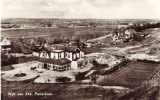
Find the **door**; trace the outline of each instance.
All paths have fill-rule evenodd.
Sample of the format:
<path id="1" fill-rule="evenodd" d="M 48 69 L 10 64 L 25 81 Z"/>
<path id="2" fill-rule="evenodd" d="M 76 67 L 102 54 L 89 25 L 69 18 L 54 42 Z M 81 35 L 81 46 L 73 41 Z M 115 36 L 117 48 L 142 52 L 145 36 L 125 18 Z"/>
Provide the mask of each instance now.
<path id="1" fill-rule="evenodd" d="M 48 64 L 44 63 L 44 68 L 47 69 L 47 65 Z"/>

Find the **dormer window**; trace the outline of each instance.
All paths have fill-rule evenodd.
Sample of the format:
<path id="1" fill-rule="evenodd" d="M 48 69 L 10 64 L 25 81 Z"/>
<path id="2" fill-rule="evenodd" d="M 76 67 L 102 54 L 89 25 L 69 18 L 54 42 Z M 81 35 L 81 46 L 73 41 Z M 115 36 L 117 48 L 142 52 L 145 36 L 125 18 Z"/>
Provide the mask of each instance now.
<path id="1" fill-rule="evenodd" d="M 42 52 L 42 56 L 43 58 L 47 58 L 47 53 L 46 52 Z"/>

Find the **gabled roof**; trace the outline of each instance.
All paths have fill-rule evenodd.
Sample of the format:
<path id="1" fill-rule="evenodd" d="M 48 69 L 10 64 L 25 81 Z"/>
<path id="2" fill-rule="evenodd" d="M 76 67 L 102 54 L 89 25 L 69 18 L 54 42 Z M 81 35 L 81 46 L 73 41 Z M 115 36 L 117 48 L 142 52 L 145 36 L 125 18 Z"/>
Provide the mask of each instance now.
<path id="1" fill-rule="evenodd" d="M 51 45 L 51 47 L 53 47 L 57 50 L 62 50 L 66 52 L 76 52 L 77 46 L 68 46 L 57 44 L 55 45 Z"/>
<path id="2" fill-rule="evenodd" d="M 4 38 L 5 37 L 1 37 L 1 42 Z"/>
<path id="3" fill-rule="evenodd" d="M 45 50 L 49 52 L 63 52 L 63 50 L 56 50 L 52 47 L 50 46 L 47 46 L 43 47 L 39 50 L 42 51 L 40 50 Z"/>
<path id="4" fill-rule="evenodd" d="M 33 46 L 31 50 L 35 52 L 40 52 L 41 50 L 45 50 L 49 52 L 64 52 L 62 51 L 67 52 L 72 52 L 73 53 L 81 51 L 79 50 L 81 49 L 78 50 L 77 46 L 67 46 L 61 45 L 55 44 L 57 45 L 52 45 L 40 47 Z"/>
<path id="5" fill-rule="evenodd" d="M 1 37 L 1 41 L 3 41 L 5 39 L 9 41 L 11 41 L 6 37 Z"/>
<path id="6" fill-rule="evenodd" d="M 133 29 L 128 29 L 130 30 L 125 30 L 127 31 L 133 34 L 139 33 L 137 32 Z"/>

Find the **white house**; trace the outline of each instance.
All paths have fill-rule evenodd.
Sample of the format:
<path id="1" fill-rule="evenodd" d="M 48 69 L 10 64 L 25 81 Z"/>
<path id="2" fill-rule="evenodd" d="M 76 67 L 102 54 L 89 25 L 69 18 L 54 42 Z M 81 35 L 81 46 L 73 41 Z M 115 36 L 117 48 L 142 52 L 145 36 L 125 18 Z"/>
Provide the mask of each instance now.
<path id="1" fill-rule="evenodd" d="M 10 39 L 9 41 L 8 38 L 4 37 L 5 38 L 2 38 L 0 45 L 2 46 L 11 45 Z"/>
<path id="2" fill-rule="evenodd" d="M 10 50 L 11 52 L 11 43 L 9 39 L 5 37 L 3 39 L 2 37 L 0 44 L 0 48 L 2 51 L 6 51 L 8 54 Z"/>
<path id="3" fill-rule="evenodd" d="M 78 59 L 83 58 L 84 56 L 84 52 L 80 50 L 80 49 L 76 47 L 70 46 L 64 47 L 66 46 L 61 47 L 45 46 L 43 47 L 36 47 L 38 48 L 34 47 L 32 48 L 32 52 L 33 56 L 38 57 L 39 57 L 40 62 L 41 62 L 40 66 L 42 66 L 44 68 L 54 70 L 62 71 L 71 69 L 71 62 L 73 62 L 72 65 L 74 70 L 75 69 L 77 68 L 73 66 L 78 66 L 80 67 L 78 68 L 82 67 L 82 65 L 80 66 L 81 65 L 74 65 L 75 60 Z M 57 63 L 60 62 L 62 63 Z M 67 63 L 64 63 L 65 62 Z"/>
<path id="4" fill-rule="evenodd" d="M 126 38 L 130 38 L 133 37 L 133 32 L 129 30 L 126 30 L 124 33 L 124 37 Z"/>

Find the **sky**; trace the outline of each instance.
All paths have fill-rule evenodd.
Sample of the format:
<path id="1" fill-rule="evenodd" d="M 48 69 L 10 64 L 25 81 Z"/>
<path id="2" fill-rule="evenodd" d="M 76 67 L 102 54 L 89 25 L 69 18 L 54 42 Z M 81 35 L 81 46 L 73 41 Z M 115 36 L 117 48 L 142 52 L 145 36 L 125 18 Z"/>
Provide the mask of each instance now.
<path id="1" fill-rule="evenodd" d="M 1 17 L 4 18 L 82 18 L 80 19 L 87 18 L 108 19 L 156 19 L 160 19 L 160 0 L 1 0 Z"/>

